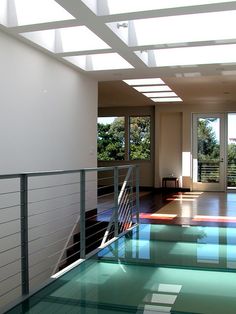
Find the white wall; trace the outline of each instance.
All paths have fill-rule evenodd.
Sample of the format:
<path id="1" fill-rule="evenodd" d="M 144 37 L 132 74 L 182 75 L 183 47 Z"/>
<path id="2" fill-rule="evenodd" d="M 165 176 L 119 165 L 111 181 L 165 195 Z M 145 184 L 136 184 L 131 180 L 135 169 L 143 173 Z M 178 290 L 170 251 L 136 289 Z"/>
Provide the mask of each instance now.
<path id="1" fill-rule="evenodd" d="M 161 178 L 174 174 L 174 176 L 181 177 L 182 173 L 182 144 L 181 146 L 182 138 L 182 114 L 178 112 L 162 112 L 160 116 L 160 126 L 161 132 L 159 132 L 157 141 L 159 148 L 159 168 L 157 172 L 161 181 Z"/>
<path id="2" fill-rule="evenodd" d="M 207 104 L 207 105 L 199 103 L 193 104 L 182 103 L 180 104 L 159 104 L 155 109 L 155 120 L 156 124 L 155 135 L 156 140 L 155 151 L 155 187 L 160 187 L 162 177 L 168 174 L 167 172 L 175 173 L 182 179 L 181 186 L 185 188 L 192 188 L 191 160 L 192 144 L 192 113 L 219 113 L 236 112 L 236 103 L 220 104 Z M 173 147 L 168 147 L 171 141 Z"/>
<path id="3" fill-rule="evenodd" d="M 12 173 L 26 171 L 41 171 L 57 169 L 69 169 L 96 166 L 96 128 L 97 106 L 97 83 L 63 64 L 0 32 L 0 67 L 1 71 L 0 80 L 0 145 L 1 149 L 0 160 L 0 173 Z"/>
<path id="4" fill-rule="evenodd" d="M 97 82 L 90 79 L 69 67 L 5 34 L 0 31 L 0 174 L 38 171 L 76 169 L 87 167 L 96 167 L 97 161 L 96 147 L 97 131 Z M 30 247 L 30 266 L 41 259 L 45 261 L 30 269 L 30 276 L 34 278 L 31 284 L 32 288 L 42 282 L 50 275 L 52 262 L 56 263 L 59 253 L 50 258 L 48 257 L 54 253 L 60 251 L 64 245 L 74 223 L 79 214 L 79 193 L 79 184 L 54 189 L 34 191 L 30 193 L 30 201 L 34 201 L 29 206 L 29 227 L 32 228 L 29 233 Z M 20 230 L 19 210 L 19 192 L 0 196 L 0 222 L 12 221 L 1 226 L 0 232 L 1 246 L 0 252 L 10 247 L 18 247 L 0 255 L 0 266 L 8 265 L 0 269 L 0 279 L 5 278 L 20 271 L 20 260 L 12 264 L 13 260 L 20 257 L 20 234 L 10 235 Z M 17 274 L 8 280 L 1 283 L 0 289 L 3 293 L 20 283 L 20 276 Z M 19 180 L 13 184 L 9 181 L 0 183 L 0 192 L 13 192 L 19 190 Z M 2 305 L 20 295 L 20 286 L 0 300 Z M 79 181 L 79 178 L 67 177 L 63 179 L 59 176 L 53 179 L 51 183 L 56 184 Z M 44 186 L 50 183 L 51 178 L 46 178 L 36 186 Z M 54 201 L 40 201 L 42 199 L 55 197 Z M 68 193 L 70 196 L 59 199 L 57 197 Z M 95 205 L 96 190 L 92 198 Z M 1 209 L 10 205 L 18 205 L 10 208 Z M 54 247 L 48 245 L 55 242 Z M 52 224 L 47 223 L 52 220 Z M 63 240 L 58 242 L 58 238 Z M 34 229 L 36 225 L 40 226 Z M 48 234 L 48 238 L 44 237 Z"/>

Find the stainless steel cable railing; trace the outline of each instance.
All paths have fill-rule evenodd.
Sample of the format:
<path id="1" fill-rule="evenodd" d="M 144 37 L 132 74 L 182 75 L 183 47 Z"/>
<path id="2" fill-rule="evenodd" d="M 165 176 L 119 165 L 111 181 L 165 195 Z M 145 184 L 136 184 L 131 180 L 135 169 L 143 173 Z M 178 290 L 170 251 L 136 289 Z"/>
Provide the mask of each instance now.
<path id="1" fill-rule="evenodd" d="M 0 175 L 0 298 L 2 307 L 22 296 L 26 296 L 46 282 L 59 271 L 63 272 L 74 263 L 79 263 L 108 243 L 118 238 L 121 233 L 139 222 L 139 174 L 138 167 L 133 165 L 125 166 L 94 168 L 66 171 L 61 171 Z"/>

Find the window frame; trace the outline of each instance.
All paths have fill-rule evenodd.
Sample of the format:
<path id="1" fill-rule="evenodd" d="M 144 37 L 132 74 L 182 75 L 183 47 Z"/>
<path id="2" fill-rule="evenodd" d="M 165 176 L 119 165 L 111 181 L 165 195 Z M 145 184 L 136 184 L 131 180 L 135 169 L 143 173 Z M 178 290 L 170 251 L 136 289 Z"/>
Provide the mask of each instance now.
<path id="1" fill-rule="evenodd" d="M 99 118 L 120 117 L 124 117 L 124 139 L 125 143 L 124 152 L 124 159 L 122 160 L 115 159 L 113 160 L 102 160 L 97 158 L 98 162 L 115 163 L 119 162 L 121 163 L 128 162 L 133 163 L 152 162 L 154 158 L 153 146 L 154 132 L 154 121 L 152 112 L 142 112 L 121 114 L 117 114 L 114 109 L 114 114 L 105 113 L 99 114 L 97 118 L 97 124 Z M 131 159 L 130 156 L 130 118 L 137 118 L 140 117 L 149 117 L 150 119 L 150 158 L 148 159 Z"/>

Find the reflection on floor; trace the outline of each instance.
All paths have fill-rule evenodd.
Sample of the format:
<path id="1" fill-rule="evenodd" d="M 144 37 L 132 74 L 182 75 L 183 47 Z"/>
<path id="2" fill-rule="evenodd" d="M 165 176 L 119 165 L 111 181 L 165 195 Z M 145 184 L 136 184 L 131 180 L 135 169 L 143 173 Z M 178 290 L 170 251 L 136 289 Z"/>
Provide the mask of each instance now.
<path id="1" fill-rule="evenodd" d="M 10 311 L 8 314 L 28 314 L 51 313 L 62 314 L 66 313 L 105 314 L 133 313 L 140 314 L 236 314 L 236 227 L 236 193 L 190 193 L 152 194 L 143 196 L 140 201 L 141 215 L 141 222 L 146 222 L 138 226 L 80 265 L 64 275 Z"/>
<path id="2" fill-rule="evenodd" d="M 236 193 L 210 192 L 177 192 L 179 193 L 165 194 L 150 194 L 142 198 L 140 204 L 140 217 L 142 223 L 148 223 L 157 224 L 155 223 L 198 225 L 227 226 L 236 226 Z"/>
<path id="3" fill-rule="evenodd" d="M 37 314 L 41 313 L 52 314 L 78 313 L 91 314 L 117 314 L 121 313 L 154 314 L 236 314 L 236 300 L 235 296 L 236 286 L 236 229 L 228 227 L 208 227 L 196 226 L 188 227 L 168 225 L 155 225 L 145 224 L 137 227 L 119 239 L 79 266 L 75 268 L 12 310 L 7 314 Z"/>

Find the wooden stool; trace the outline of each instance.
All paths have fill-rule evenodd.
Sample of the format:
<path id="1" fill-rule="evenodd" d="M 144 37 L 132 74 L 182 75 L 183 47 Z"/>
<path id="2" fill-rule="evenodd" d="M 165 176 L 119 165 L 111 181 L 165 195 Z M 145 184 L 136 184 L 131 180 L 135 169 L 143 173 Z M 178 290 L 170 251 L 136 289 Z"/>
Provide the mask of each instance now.
<path id="1" fill-rule="evenodd" d="M 175 186 L 175 188 L 179 187 L 179 178 L 177 177 L 163 177 L 162 180 L 162 186 L 163 188 L 167 188 L 167 182 L 174 182 Z"/>

